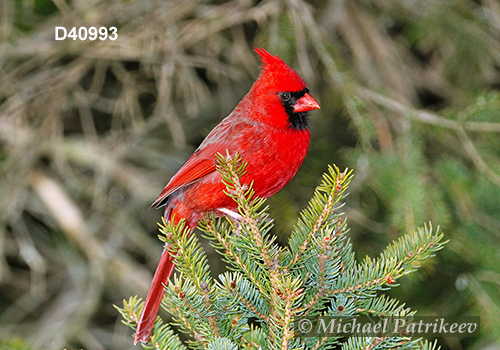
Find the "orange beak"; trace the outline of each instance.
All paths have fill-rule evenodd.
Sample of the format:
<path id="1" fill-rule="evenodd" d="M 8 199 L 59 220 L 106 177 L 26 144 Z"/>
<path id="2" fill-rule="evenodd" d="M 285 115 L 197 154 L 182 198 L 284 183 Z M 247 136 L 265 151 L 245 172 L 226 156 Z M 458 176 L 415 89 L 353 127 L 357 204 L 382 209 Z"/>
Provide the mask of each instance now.
<path id="1" fill-rule="evenodd" d="M 294 105 L 293 106 L 294 112 L 296 113 L 300 112 L 304 112 L 316 109 L 320 109 L 320 107 L 318 103 L 309 93 L 305 93 L 305 95 L 298 99 Z"/>

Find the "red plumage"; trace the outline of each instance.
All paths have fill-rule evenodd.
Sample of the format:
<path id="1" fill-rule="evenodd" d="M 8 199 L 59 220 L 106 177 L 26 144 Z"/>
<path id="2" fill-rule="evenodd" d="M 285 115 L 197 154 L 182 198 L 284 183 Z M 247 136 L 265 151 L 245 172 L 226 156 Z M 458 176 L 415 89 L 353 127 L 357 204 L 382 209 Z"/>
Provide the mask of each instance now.
<path id="1" fill-rule="evenodd" d="M 227 149 L 233 156 L 237 151 L 247 163 L 245 175 L 241 179 L 242 183 L 254 183 L 253 187 L 256 196 L 267 198 L 283 188 L 296 174 L 306 155 L 310 139 L 307 117 L 308 111 L 319 108 L 318 103 L 309 95 L 307 87 L 302 78 L 278 57 L 272 55 L 263 49 L 256 49 L 263 63 L 263 69 L 258 79 L 232 112 L 213 129 L 193 154 L 171 179 L 152 206 L 157 208 L 166 205 L 165 219 L 169 220 L 175 215 L 175 221 L 185 218 L 188 226 L 193 230 L 204 212 L 214 212 L 219 215 L 224 215 L 222 211 L 237 211 L 237 206 L 233 200 L 223 193 L 225 187 L 215 167 L 217 153 L 225 154 Z M 174 259 L 164 250 L 149 291 L 136 332 L 134 343 L 145 342 L 149 339 L 163 294 L 163 284 L 167 283 L 174 266 Z"/>

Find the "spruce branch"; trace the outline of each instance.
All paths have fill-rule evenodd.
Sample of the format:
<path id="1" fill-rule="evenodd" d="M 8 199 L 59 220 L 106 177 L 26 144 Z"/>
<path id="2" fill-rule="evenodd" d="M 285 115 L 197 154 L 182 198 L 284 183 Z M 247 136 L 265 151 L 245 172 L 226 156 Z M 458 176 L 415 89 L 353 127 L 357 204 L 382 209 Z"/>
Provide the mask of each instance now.
<path id="1" fill-rule="evenodd" d="M 302 338 L 294 336 L 294 321 L 296 317 L 369 315 L 376 316 L 407 316 L 416 313 L 402 302 L 378 293 L 397 286 L 400 278 L 418 268 L 418 263 L 430 257 L 444 246 L 443 235 L 429 224 L 389 245 L 378 257 L 357 262 L 348 237 L 347 219 L 341 211 L 353 171 L 341 171 L 335 166 L 329 167 L 307 208 L 302 211 L 286 247 L 279 246 L 271 232 L 272 224 L 266 211 L 265 200 L 254 196 L 253 184 L 240 182 L 245 170 L 245 164 L 238 154 L 231 156 L 227 153 L 218 157 L 217 167 L 226 186 L 226 193 L 238 204 L 238 212 L 224 218 L 216 218 L 214 213 L 205 215 L 198 226 L 232 271 L 223 273 L 215 279 L 211 277 L 207 258 L 196 235 L 192 235 L 182 219 L 176 226 L 170 222 L 160 224 L 161 239 L 168 244 L 170 253 L 176 256 L 177 275 L 168 283 L 162 305 L 173 317 L 173 324 L 191 337 L 183 347 L 202 349 L 327 349 L 341 341 L 335 337 Z M 346 350 L 363 349 L 435 349 L 436 345 L 405 337 L 366 338 L 349 338 L 340 345 Z M 150 345 L 163 349 L 175 348 L 180 339 L 158 317 Z M 132 298 L 119 309 L 127 326 L 135 327 L 142 304 L 137 298 Z"/>
<path id="2" fill-rule="evenodd" d="M 172 221 L 166 222 L 162 216 L 163 225 L 160 225 L 160 232 L 164 235 L 160 235 L 160 239 L 168 244 L 170 252 L 180 259 L 176 264 L 177 270 L 184 274 L 190 275 L 196 283 L 197 288 L 203 293 L 208 287 L 204 285 L 212 284 L 212 280 L 210 276 L 207 257 L 195 235 L 191 236 L 191 229 L 185 225 L 185 221 L 181 220 L 178 225 L 174 225 Z"/>
<path id="3" fill-rule="evenodd" d="M 163 321 L 158 317 L 155 323 L 152 335 L 149 343 L 142 346 L 146 349 L 178 349 L 180 350 L 187 349 L 183 344 L 179 338 L 168 324 L 163 324 Z M 143 305 L 142 300 L 136 297 L 130 297 L 128 301 L 124 300 L 123 303 L 123 308 L 114 306 L 119 312 L 123 318 L 122 322 L 129 327 L 135 330 L 138 322 Z"/>
<path id="4" fill-rule="evenodd" d="M 258 252 L 269 272 L 270 282 L 274 289 L 276 286 L 276 265 L 274 261 L 278 251 L 272 247 L 272 240 L 265 245 L 259 226 L 259 216 L 256 210 L 263 204 L 264 200 L 260 198 L 252 199 L 254 192 L 252 188 L 252 184 L 246 185 L 240 183 L 240 177 L 244 175 L 244 169 L 246 165 L 241 161 L 241 157 L 237 153 L 234 159 L 227 153 L 224 159 L 218 154 L 218 169 L 222 175 L 222 180 L 225 184 L 227 188 L 226 193 L 233 198 L 238 205 L 242 216 L 242 222 L 248 226 L 258 250 Z M 261 214 L 261 219 L 265 217 Z"/>
<path id="5" fill-rule="evenodd" d="M 335 207 L 347 194 L 346 192 L 353 175 L 352 170 L 341 173 L 339 169 L 335 166 L 329 166 L 328 173 L 323 175 L 323 182 L 315 191 L 314 195 L 306 209 L 301 212 L 298 222 L 294 229 L 290 238 L 289 243 L 291 254 L 289 265 L 293 265 L 300 261 L 308 249 L 310 243 L 326 222 L 329 225 L 341 224 L 337 228 L 322 238 L 327 241 L 334 237 L 341 238 L 336 235 L 341 233 L 342 220 L 337 210 L 341 208 L 343 204 Z M 284 255 L 284 259 L 290 258 Z"/>
<path id="6" fill-rule="evenodd" d="M 241 256 L 238 251 L 232 243 L 229 236 L 225 234 L 228 230 L 226 225 L 219 220 L 207 219 L 199 224 L 199 228 L 206 233 L 206 237 L 210 239 L 215 238 L 211 241 L 211 245 L 221 254 L 224 261 L 233 266 L 233 269 L 242 271 L 246 277 L 250 279 L 263 295 L 269 299 L 271 298 L 267 295 L 267 291 L 258 274 L 245 256 Z"/>
<path id="7" fill-rule="evenodd" d="M 371 298 L 363 299 L 358 302 L 356 306 L 356 313 L 368 315 L 373 315 L 386 317 L 389 316 L 410 316 L 415 313 L 408 308 L 405 308 L 405 304 L 401 304 L 397 299 L 392 299 L 383 295 L 381 295 L 375 298 Z"/>
<path id="8" fill-rule="evenodd" d="M 259 276 L 269 282 L 271 288 L 266 288 L 271 301 L 271 305 L 277 305 L 281 304 L 281 296 L 282 292 L 279 283 L 278 267 L 276 263 L 279 248 L 273 243 L 274 239 L 265 239 L 269 237 L 263 237 L 266 231 L 263 226 L 271 226 L 264 220 L 268 217 L 262 212 L 256 212 L 265 201 L 260 198 L 252 199 L 254 192 L 252 188 L 252 184 L 247 185 L 240 182 L 240 177 L 244 175 L 245 163 L 241 162 L 241 157 L 237 154 L 233 157 L 227 153 L 224 157 L 218 154 L 218 169 L 221 173 L 223 181 L 227 188 L 226 193 L 238 204 L 240 215 L 242 216 L 240 224 L 241 226 L 242 236 L 247 236 L 249 239 L 240 240 L 242 251 L 247 251 L 246 258 L 249 263 L 253 262 L 248 258 L 254 258 L 264 263 L 256 266 Z M 278 323 L 283 319 L 277 315 L 278 310 L 272 307 L 269 309 L 271 320 L 276 319 Z M 285 324 L 289 318 L 286 317 Z"/>
<path id="9" fill-rule="evenodd" d="M 212 289 L 213 282 L 211 277 L 206 255 L 196 237 L 190 235 L 191 231 L 189 227 L 185 226 L 184 221 L 181 221 L 176 227 L 171 222 L 167 223 L 163 220 L 163 226 L 159 229 L 164 235 L 164 241 L 169 244 L 170 251 L 176 255 L 179 260 L 176 264 L 178 271 L 185 275 L 190 276 L 189 280 L 195 283 L 196 288 L 195 299 L 195 304 L 190 300 L 189 295 L 181 298 L 184 303 L 189 302 L 186 306 L 190 310 L 194 307 L 197 313 L 201 316 L 205 316 L 215 337 L 220 336 L 219 329 L 213 314 L 212 299 L 210 293 Z M 179 298 L 184 292 L 175 287 L 174 290 Z M 202 295 L 202 299 L 197 298 L 200 293 Z M 202 300 L 203 305 L 199 305 Z"/>
<path id="10" fill-rule="evenodd" d="M 332 295 L 348 293 L 354 296 L 372 296 L 375 291 L 397 286 L 396 280 L 407 273 L 414 271 L 417 266 L 412 263 L 423 260 L 431 256 L 433 252 L 441 249 L 446 242 L 441 242 L 444 234 L 433 234 L 432 226 L 426 226 L 408 235 L 404 236 L 389 246 L 381 255 L 378 259 L 372 259 L 368 257 L 360 264 L 358 264 L 345 272 L 342 278 L 337 279 L 328 294 Z"/>

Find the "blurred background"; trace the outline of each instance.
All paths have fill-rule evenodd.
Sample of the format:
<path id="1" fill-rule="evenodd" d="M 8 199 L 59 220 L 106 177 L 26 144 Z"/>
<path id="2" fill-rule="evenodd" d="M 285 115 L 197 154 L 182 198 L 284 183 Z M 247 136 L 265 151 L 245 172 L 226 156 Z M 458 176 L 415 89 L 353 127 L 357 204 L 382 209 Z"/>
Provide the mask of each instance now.
<path id="1" fill-rule="evenodd" d="M 322 109 L 311 113 L 312 143 L 304 164 L 292 183 L 268 201 L 276 224 L 274 232 L 284 244 L 300 210 L 306 205 L 328 164 L 355 169 L 355 176 L 345 208 L 351 228 L 350 233 L 358 259 L 378 255 L 389 242 L 429 221 L 443 230 L 450 243 L 416 273 L 406 277 L 390 293 L 423 315 L 481 315 L 481 338 L 439 338 L 444 349 L 500 349 L 500 3 L 496 0 L 350 0 L 307 1 L 61 0 L 0 0 L 0 349 L 132 349 L 132 331 L 124 326 L 114 306 L 134 295 L 145 296 L 162 248 L 156 225 L 163 212 L 147 209 L 166 183 L 207 134 L 235 106 L 258 76 L 259 61 L 252 48 L 262 47 L 279 56 L 302 75 Z M 118 40 L 55 40 L 55 27 L 117 27 Z M 224 269 L 212 252 L 210 256 L 215 275 Z"/>

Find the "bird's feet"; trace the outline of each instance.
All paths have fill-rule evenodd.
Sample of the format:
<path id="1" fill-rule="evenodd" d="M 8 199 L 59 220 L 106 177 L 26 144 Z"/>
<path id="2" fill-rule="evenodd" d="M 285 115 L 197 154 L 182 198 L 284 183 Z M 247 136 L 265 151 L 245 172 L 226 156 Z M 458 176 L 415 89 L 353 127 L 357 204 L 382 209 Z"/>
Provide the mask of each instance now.
<path id="1" fill-rule="evenodd" d="M 235 223 L 236 229 L 235 233 L 238 235 L 240 234 L 242 226 L 241 227 L 241 223 L 243 220 L 243 216 L 240 214 L 234 211 L 230 210 L 226 208 L 219 208 L 218 211 L 225 215 L 227 217 L 234 223 Z"/>

